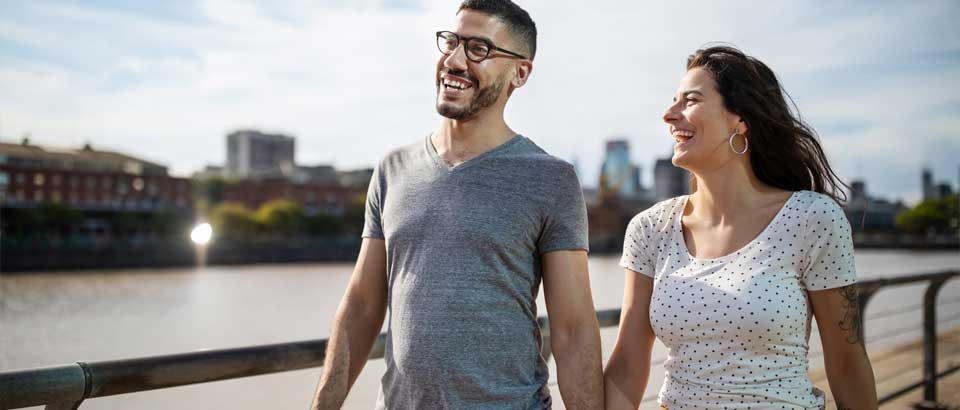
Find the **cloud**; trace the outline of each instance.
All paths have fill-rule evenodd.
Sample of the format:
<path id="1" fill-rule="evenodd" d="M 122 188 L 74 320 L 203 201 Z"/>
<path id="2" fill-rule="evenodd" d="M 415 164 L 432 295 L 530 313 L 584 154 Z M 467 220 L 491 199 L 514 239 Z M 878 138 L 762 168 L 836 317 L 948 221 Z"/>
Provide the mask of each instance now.
<path id="1" fill-rule="evenodd" d="M 300 163 L 328 162 L 344 168 L 370 166 L 391 147 L 419 139 L 435 127 L 433 72 L 437 56 L 431 33 L 452 23 L 454 5 L 440 0 L 344 0 L 271 2 L 208 0 L 143 4 L 102 0 L 80 5 L 73 2 L 17 2 L 0 19 L 0 136 L 10 138 L 29 131 L 37 143 L 77 146 L 86 141 L 168 163 L 179 175 L 225 159 L 225 134 L 239 127 L 253 127 L 296 134 Z M 896 2 L 845 3 L 759 2 L 688 4 L 546 0 L 523 2 L 537 22 L 541 39 L 531 82 L 515 94 L 507 108 L 507 122 L 562 159 L 577 160 L 586 185 L 596 183 L 605 138 L 627 136 L 650 184 L 653 160 L 670 152 L 671 143 L 660 118 L 683 72 L 686 55 L 708 41 L 728 41 L 761 58 L 777 71 L 805 118 L 820 132 L 831 158 L 844 178 L 865 177 L 874 193 L 915 199 L 920 167 L 926 165 L 948 178 L 955 175 L 960 152 L 955 133 L 960 104 L 960 34 L 954 23 L 960 16 L 960 6 L 950 1 L 903 4 Z"/>

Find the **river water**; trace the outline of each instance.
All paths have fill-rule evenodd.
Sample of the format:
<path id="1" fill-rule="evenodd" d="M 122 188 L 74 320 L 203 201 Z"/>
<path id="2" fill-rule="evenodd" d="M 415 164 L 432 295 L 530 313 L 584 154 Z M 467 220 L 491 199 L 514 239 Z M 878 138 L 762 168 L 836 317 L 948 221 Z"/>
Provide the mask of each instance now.
<path id="1" fill-rule="evenodd" d="M 98 272 L 56 272 L 21 274 L 0 273 L 0 371 L 84 361 L 88 362 L 311 339 L 327 337 L 332 319 L 353 267 L 348 263 L 329 263 L 134 270 Z M 80 409 L 195 409 L 228 408 L 241 410 L 264 409 L 307 409 L 320 369 L 307 370 L 87 400 Z M 867 312 L 866 335 L 869 351 L 875 352 L 920 338 L 921 312 L 917 309 L 922 301 L 923 284 L 882 290 L 870 303 Z M 960 268 L 960 251 L 934 252 L 877 250 L 858 250 L 855 258 L 860 279 L 889 277 Z M 596 308 L 604 310 L 621 306 L 623 275 L 614 256 L 590 257 L 591 283 Z M 382 359 L 369 361 L 347 400 L 345 409 L 372 409 L 384 364 Z M 940 291 L 938 317 L 941 331 L 960 325 L 960 280 L 953 280 Z M 662 381 L 662 367 L 653 367 L 646 395 L 654 397 Z M 604 361 L 612 348 L 617 328 L 602 328 Z M 821 366 L 817 333 L 811 336 L 811 367 Z M 666 356 L 664 347 L 658 344 L 653 353 L 655 359 Z M 560 402 L 558 389 L 552 385 L 556 403 Z M 541 291 L 540 314 L 545 315 Z"/>

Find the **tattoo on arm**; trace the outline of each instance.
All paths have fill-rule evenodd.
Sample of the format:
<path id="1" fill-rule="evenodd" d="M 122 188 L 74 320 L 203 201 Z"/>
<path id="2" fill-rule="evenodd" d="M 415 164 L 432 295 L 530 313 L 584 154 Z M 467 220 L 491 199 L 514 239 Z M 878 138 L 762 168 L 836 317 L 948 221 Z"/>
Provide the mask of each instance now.
<path id="1" fill-rule="evenodd" d="M 847 331 L 847 342 L 851 344 L 863 343 L 860 337 L 860 328 L 861 324 L 860 317 L 860 312 L 858 296 L 858 290 L 856 284 L 838 288 L 838 291 L 843 298 L 843 316 L 839 324 L 840 328 Z"/>

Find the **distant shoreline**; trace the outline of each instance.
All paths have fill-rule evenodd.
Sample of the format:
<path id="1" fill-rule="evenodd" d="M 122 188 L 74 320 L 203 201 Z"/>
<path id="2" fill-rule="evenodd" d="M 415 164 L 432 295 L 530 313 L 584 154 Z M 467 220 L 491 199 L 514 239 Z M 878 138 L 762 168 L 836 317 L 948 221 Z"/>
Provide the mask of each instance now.
<path id="1" fill-rule="evenodd" d="M 140 246 L 62 249 L 0 249 L 0 273 L 17 273 L 74 270 L 80 271 L 109 269 L 166 268 L 198 266 L 203 258 L 196 248 L 188 244 L 167 244 L 158 246 Z M 212 246 L 207 250 L 204 264 L 212 266 L 300 263 L 353 262 L 356 258 L 360 242 L 358 238 L 340 238 L 336 240 L 302 240 L 278 246 L 273 243 L 250 243 L 225 246 Z M 884 250 L 909 250 L 945 252 L 952 251 L 960 252 L 960 244 L 943 241 L 933 242 L 905 241 L 873 241 L 855 244 L 856 249 Z M 591 255 L 606 256 L 619 254 L 619 248 L 594 246 L 591 250 Z"/>

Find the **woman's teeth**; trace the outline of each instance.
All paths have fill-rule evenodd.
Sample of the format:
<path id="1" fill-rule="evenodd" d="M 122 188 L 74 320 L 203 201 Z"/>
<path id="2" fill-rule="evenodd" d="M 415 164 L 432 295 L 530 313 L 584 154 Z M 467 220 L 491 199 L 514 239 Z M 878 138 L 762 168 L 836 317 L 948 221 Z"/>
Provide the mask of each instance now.
<path id="1" fill-rule="evenodd" d="M 674 131 L 673 135 L 676 141 L 681 142 L 682 142 L 694 137 L 694 132 L 692 131 L 681 130 L 678 130 Z"/>

